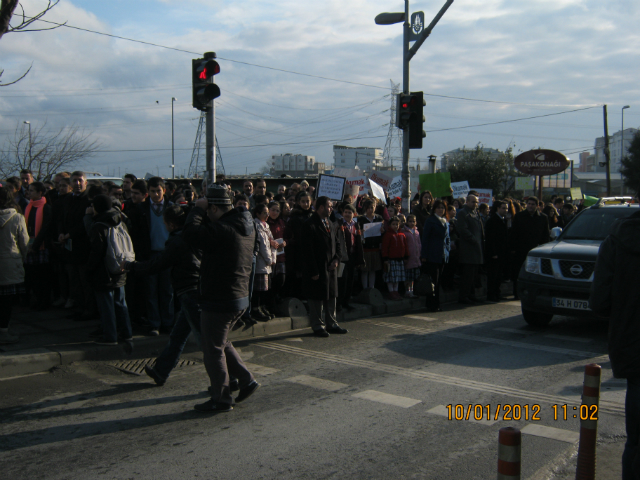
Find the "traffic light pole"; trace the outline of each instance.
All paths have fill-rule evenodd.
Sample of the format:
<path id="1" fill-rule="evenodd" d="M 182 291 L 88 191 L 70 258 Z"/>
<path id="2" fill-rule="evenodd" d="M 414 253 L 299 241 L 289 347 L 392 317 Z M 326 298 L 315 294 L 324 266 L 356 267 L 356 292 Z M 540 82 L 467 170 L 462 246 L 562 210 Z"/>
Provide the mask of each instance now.
<path id="1" fill-rule="evenodd" d="M 216 163 L 215 140 L 215 99 L 212 99 L 207 107 L 205 121 L 206 119 L 206 127 L 205 131 L 206 141 L 206 160 L 207 186 L 216 182 Z M 213 59 L 217 57 L 214 52 L 208 52 L 204 54 L 204 59 Z M 213 82 L 213 76 L 211 81 Z"/>
<path id="2" fill-rule="evenodd" d="M 409 148 L 409 128 L 403 129 L 403 142 L 402 149 L 403 155 L 401 179 L 402 177 L 402 206 L 403 210 L 406 214 L 410 213 L 410 197 L 411 193 L 410 188 L 409 159 L 410 155 Z M 410 63 L 409 54 L 410 24 L 409 21 L 409 0 L 405 0 L 405 7 L 403 27 L 403 92 L 406 96 L 410 94 L 410 86 L 409 82 L 410 76 L 409 61 Z"/>

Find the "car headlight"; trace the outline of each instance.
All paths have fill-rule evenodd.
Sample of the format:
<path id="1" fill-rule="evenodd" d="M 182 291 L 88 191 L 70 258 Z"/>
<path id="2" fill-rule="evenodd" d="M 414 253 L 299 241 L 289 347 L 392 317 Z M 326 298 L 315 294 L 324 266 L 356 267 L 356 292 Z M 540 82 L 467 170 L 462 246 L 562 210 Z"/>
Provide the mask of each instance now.
<path id="1" fill-rule="evenodd" d="M 535 257 L 527 256 L 525 264 L 525 271 L 529 273 L 536 274 L 540 274 L 540 259 L 539 257 Z"/>

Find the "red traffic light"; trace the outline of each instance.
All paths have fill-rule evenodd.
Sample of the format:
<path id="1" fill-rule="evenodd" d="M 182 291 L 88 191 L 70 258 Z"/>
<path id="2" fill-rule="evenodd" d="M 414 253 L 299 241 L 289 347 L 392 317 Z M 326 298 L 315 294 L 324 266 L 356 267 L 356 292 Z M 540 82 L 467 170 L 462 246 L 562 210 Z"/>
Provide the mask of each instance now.
<path id="1" fill-rule="evenodd" d="M 211 61 L 207 61 L 199 75 L 199 79 L 206 80 L 211 77 L 219 73 L 220 73 L 220 67 L 218 63 L 213 60 L 209 60 Z"/>

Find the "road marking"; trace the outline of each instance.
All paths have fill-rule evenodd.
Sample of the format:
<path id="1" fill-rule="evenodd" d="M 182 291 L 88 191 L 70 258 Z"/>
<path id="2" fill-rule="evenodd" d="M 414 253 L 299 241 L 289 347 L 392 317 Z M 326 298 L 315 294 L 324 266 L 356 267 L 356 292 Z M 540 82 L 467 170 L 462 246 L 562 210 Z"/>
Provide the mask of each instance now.
<path id="1" fill-rule="evenodd" d="M 498 302 L 497 305 L 501 305 L 514 306 L 520 307 L 521 305 L 521 301 L 519 300 L 511 300 L 513 301 L 502 302 Z"/>
<path id="2" fill-rule="evenodd" d="M 527 424 L 521 431 L 521 433 L 541 437 L 552 439 L 569 443 L 575 443 L 579 441 L 579 432 L 577 432 L 536 424 Z"/>
<path id="3" fill-rule="evenodd" d="M 236 349 L 237 352 L 240 356 L 243 361 L 249 360 L 254 356 L 254 352 L 251 351 L 247 352 L 243 352 L 239 349 Z"/>
<path id="4" fill-rule="evenodd" d="M 404 408 L 409 408 L 421 402 L 421 400 L 411 399 L 411 398 L 393 395 L 373 390 L 368 390 L 351 395 L 351 396 L 372 401 L 396 406 Z"/>
<path id="5" fill-rule="evenodd" d="M 406 315 L 403 317 L 408 318 L 409 318 L 427 321 L 433 321 L 437 320 L 436 318 L 420 316 L 416 315 Z"/>
<path id="6" fill-rule="evenodd" d="M 577 337 L 561 335 L 553 334 L 549 334 L 544 336 L 547 338 L 562 340 L 579 342 L 588 343 L 592 341 L 591 339 Z"/>
<path id="7" fill-rule="evenodd" d="M 358 320 L 359 323 L 365 323 L 384 327 L 410 331 L 416 333 L 430 334 L 465 340 L 474 341 L 518 348 L 523 348 L 548 352 L 552 353 L 590 358 L 606 356 L 603 352 L 589 352 L 529 343 L 471 335 L 440 330 L 429 330 L 418 327 L 397 324 L 375 320 L 364 320 Z"/>
<path id="8" fill-rule="evenodd" d="M 439 405 L 427 411 L 429 413 L 436 415 L 445 417 L 449 420 L 449 411 L 445 405 Z M 485 425 L 488 426 L 492 425 L 498 421 L 493 419 L 489 420 L 485 418 L 482 420 L 477 420 L 473 417 L 474 413 L 472 412 L 470 416 L 472 417 L 468 420 L 464 420 L 472 423 Z M 450 421 L 455 421 L 459 423 L 463 421 L 452 420 Z"/>
<path id="9" fill-rule="evenodd" d="M 340 364 L 369 369 L 376 371 L 444 384 L 500 395 L 506 395 L 533 401 L 537 403 L 543 402 L 551 404 L 576 404 L 580 401 L 574 397 L 567 397 L 523 390 L 497 385 L 438 374 L 424 371 L 390 365 L 338 355 L 320 352 L 277 343 L 256 343 L 255 346 L 277 351 Z M 624 402 L 605 401 L 600 399 L 599 411 L 624 417 Z M 599 361 L 596 357 L 595 361 Z"/>
<path id="10" fill-rule="evenodd" d="M 443 323 L 447 324 L 459 326 L 467 326 L 472 324 L 468 322 L 454 321 L 446 321 Z"/>
<path id="11" fill-rule="evenodd" d="M 303 339 L 298 337 L 296 338 L 285 339 L 287 340 L 285 341 L 294 342 L 303 342 Z"/>
<path id="12" fill-rule="evenodd" d="M 292 377 L 285 380 L 287 381 L 314 388 L 330 391 L 336 391 L 344 388 L 349 386 L 349 385 L 342 383 L 330 381 L 306 375 L 299 375 L 301 376 Z"/>
<path id="13" fill-rule="evenodd" d="M 245 361 L 245 365 L 248 370 L 255 374 L 265 376 L 273 374 L 279 371 L 280 370 L 276 369 L 255 364 L 247 363 Z"/>
<path id="14" fill-rule="evenodd" d="M 525 330 L 512 328 L 506 328 L 498 327 L 500 328 L 495 328 L 492 330 L 519 334 L 529 335 L 535 332 L 533 332 Z"/>

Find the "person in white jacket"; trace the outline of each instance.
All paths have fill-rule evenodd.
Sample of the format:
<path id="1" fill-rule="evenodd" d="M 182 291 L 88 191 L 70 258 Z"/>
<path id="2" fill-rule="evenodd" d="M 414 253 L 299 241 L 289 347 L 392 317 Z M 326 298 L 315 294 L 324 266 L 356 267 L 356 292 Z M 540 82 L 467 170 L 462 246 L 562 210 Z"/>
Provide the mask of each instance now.
<path id="1" fill-rule="evenodd" d="M 19 206 L 15 203 L 12 190 L 0 187 L 0 344 L 15 343 L 19 340 L 18 336 L 9 332 L 9 324 L 13 305 L 18 295 L 25 292 L 24 283 L 25 276 L 24 263 L 26 258 L 29 239 L 26 223 Z"/>
<path id="2" fill-rule="evenodd" d="M 257 239 L 259 247 L 256 263 L 251 315 L 260 321 L 266 321 L 276 316 L 267 310 L 264 304 L 264 298 L 270 287 L 270 275 L 272 271 L 272 267 L 276 265 L 276 254 L 278 245 L 275 241 L 268 225 L 266 221 L 268 217 L 268 207 L 264 204 L 258 204 L 253 210 L 254 221 L 256 225 Z"/>

